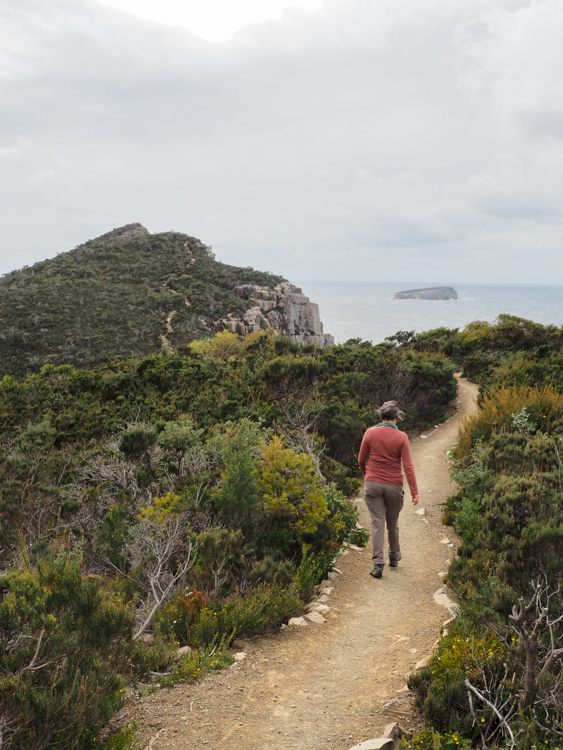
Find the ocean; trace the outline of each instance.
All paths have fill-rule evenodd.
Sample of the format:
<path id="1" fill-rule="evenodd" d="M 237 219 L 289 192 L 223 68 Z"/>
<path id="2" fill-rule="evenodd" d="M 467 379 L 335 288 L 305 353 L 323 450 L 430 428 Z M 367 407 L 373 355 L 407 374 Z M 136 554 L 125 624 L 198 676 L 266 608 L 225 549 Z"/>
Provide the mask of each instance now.
<path id="1" fill-rule="evenodd" d="M 540 287 L 477 285 L 454 285 L 460 299 L 447 301 L 413 300 L 393 300 L 395 292 L 408 289 L 430 287 L 435 285 L 412 282 L 382 283 L 368 282 L 295 282 L 312 301 L 318 303 L 325 332 L 333 335 L 339 344 L 353 338 L 359 338 L 377 344 L 398 331 L 424 331 L 443 326 L 462 329 L 470 322 L 477 320 L 493 322 L 499 314 L 506 313 L 544 324 L 563 325 L 563 287 Z"/>

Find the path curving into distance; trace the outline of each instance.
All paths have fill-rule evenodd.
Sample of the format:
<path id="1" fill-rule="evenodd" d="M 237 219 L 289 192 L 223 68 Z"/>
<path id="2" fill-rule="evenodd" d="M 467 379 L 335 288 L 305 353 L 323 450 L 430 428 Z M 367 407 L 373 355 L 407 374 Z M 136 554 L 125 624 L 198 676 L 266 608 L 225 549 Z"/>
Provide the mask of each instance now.
<path id="1" fill-rule="evenodd" d="M 458 419 L 474 412 L 477 387 L 460 377 L 456 414 L 442 425 L 413 441 L 411 447 L 424 515 L 415 514 L 408 491 L 400 521 L 403 558 L 395 570 L 386 566 L 381 581 L 371 578 L 371 545 L 362 551 L 350 550 L 338 558 L 338 574 L 327 604 L 331 607 L 325 624 L 285 628 L 281 633 L 247 640 L 244 659 L 222 672 L 207 676 L 201 683 L 162 690 L 133 702 L 126 710 L 126 722 L 137 721 L 142 747 L 152 750 L 185 750 L 204 747 L 213 750 L 346 750 L 362 740 L 381 736 L 384 726 L 396 720 L 414 732 L 422 728 L 406 685 L 406 676 L 419 661 L 431 654 L 442 624 L 450 617 L 440 575 L 446 570 L 458 543 L 452 530 L 440 523 L 444 503 L 453 490 L 444 456 L 457 440 Z M 358 501 L 361 523 L 369 529 L 369 516 L 362 500 Z"/>

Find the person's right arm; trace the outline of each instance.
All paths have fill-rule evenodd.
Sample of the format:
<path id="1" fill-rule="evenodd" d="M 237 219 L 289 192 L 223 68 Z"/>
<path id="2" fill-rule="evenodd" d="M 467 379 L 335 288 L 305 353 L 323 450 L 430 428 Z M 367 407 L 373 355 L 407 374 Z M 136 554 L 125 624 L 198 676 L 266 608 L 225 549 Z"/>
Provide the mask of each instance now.
<path id="1" fill-rule="evenodd" d="M 411 456 L 408 438 L 405 434 L 401 452 L 401 458 L 411 493 L 413 505 L 417 505 L 419 501 L 419 497 L 414 468 Z"/>
<path id="2" fill-rule="evenodd" d="M 369 457 L 369 446 L 367 440 L 366 441 L 367 431 L 364 435 L 358 456 L 358 463 L 362 472 L 365 478 L 367 468 L 367 461 Z"/>

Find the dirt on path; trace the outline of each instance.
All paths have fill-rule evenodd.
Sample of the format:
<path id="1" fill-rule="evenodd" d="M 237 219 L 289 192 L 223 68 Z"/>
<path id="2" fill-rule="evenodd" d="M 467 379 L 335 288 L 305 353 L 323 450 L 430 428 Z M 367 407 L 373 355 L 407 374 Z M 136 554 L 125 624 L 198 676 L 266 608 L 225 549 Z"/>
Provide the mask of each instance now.
<path id="1" fill-rule="evenodd" d="M 441 578 L 453 556 L 457 542 L 451 529 L 440 524 L 444 504 L 452 489 L 444 456 L 457 440 L 458 418 L 474 411 L 477 387 L 460 378 L 456 414 L 445 423 L 414 440 L 411 447 L 420 494 L 419 508 L 425 508 L 425 515 L 415 514 L 408 489 L 400 521 L 403 558 L 395 570 L 386 566 L 381 580 L 371 578 L 371 545 L 362 551 L 350 550 L 338 558 L 338 574 L 328 603 L 331 611 L 325 624 L 286 628 L 277 634 L 247 640 L 244 659 L 224 671 L 207 676 L 201 683 L 162 690 L 137 700 L 129 709 L 127 719 L 139 723 L 138 737 L 149 750 L 181 750 L 203 747 L 213 750 L 345 750 L 365 739 L 381 736 L 384 725 L 396 720 L 413 732 L 422 727 L 406 685 L 406 676 L 420 660 L 429 655 L 450 612 L 433 598 L 443 587 Z M 362 499 L 358 501 L 361 523 L 369 529 L 369 516 Z"/>

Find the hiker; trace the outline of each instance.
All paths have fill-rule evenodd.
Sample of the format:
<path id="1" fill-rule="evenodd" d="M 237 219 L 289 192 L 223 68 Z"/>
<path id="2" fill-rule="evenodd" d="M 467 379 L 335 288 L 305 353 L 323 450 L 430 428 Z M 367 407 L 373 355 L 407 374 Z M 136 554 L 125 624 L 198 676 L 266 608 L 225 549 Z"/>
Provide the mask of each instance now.
<path id="1" fill-rule="evenodd" d="M 384 563 L 383 547 L 386 522 L 387 526 L 389 547 L 389 566 L 395 568 L 401 558 L 398 518 L 403 507 L 404 495 L 401 462 L 405 472 L 411 493 L 413 505 L 417 505 L 419 500 L 415 474 L 410 454 L 408 436 L 399 430 L 396 422 L 405 418 L 396 401 L 387 401 L 378 410 L 381 422 L 367 430 L 364 434 L 358 458 L 359 465 L 364 476 L 364 496 L 371 518 L 372 557 L 374 566 L 370 574 L 375 578 L 382 578 Z"/>

